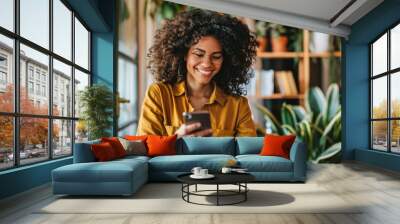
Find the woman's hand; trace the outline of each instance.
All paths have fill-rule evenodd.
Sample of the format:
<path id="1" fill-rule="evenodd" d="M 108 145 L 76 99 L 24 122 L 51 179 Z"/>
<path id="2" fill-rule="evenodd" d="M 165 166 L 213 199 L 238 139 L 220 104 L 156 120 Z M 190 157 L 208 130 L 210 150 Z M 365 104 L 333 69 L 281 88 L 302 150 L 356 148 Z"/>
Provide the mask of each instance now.
<path id="1" fill-rule="evenodd" d="M 201 127 L 201 123 L 199 122 L 195 122 L 197 123 L 187 124 L 182 124 L 179 128 L 175 133 L 176 135 L 177 133 L 177 138 L 180 138 L 186 136 L 195 137 L 210 136 L 212 133 L 212 129 L 208 129 L 196 131 Z"/>

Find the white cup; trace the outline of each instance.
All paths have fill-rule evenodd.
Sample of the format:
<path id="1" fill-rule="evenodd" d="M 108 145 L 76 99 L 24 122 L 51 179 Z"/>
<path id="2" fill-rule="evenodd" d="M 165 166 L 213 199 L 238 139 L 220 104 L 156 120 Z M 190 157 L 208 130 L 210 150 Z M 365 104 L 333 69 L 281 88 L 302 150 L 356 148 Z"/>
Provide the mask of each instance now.
<path id="1" fill-rule="evenodd" d="M 200 172 L 200 176 L 207 176 L 208 174 L 208 169 L 201 169 Z"/>
<path id="2" fill-rule="evenodd" d="M 231 168 L 227 167 L 222 167 L 222 168 L 221 172 L 224 173 L 229 173 L 233 170 Z"/>
<path id="3" fill-rule="evenodd" d="M 194 167 L 195 168 L 192 168 L 191 172 L 195 175 L 197 175 L 198 176 L 202 174 L 200 173 L 202 169 L 202 167 Z"/>

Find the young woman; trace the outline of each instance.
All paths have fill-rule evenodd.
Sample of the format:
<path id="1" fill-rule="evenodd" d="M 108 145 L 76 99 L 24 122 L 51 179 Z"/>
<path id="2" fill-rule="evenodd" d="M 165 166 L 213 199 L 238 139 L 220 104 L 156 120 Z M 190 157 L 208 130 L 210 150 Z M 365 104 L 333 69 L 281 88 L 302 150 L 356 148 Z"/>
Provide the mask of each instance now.
<path id="1" fill-rule="evenodd" d="M 243 97 L 245 93 L 245 86 L 251 77 L 249 70 L 256 56 L 256 39 L 249 31 L 248 27 L 237 19 L 228 15 L 202 10 L 193 10 L 179 14 L 173 19 L 168 21 L 156 32 L 154 43 L 149 52 L 149 68 L 157 82 L 153 83 L 148 89 L 142 107 L 137 134 L 167 135 L 190 136 L 255 136 L 256 132 L 247 99 Z M 195 111 L 209 111 L 210 117 L 211 129 L 199 130 L 201 123 L 196 123 L 185 125 L 182 115 L 183 112 L 192 112 Z"/>

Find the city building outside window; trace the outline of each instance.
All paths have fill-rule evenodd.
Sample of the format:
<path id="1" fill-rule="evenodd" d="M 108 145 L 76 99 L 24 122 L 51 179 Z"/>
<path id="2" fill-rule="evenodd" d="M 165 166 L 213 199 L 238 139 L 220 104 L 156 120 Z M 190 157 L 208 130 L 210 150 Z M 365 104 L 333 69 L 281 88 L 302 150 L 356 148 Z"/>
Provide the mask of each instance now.
<path id="1" fill-rule="evenodd" d="M 71 107 L 64 108 L 57 104 L 57 98 L 63 93 L 64 105 L 73 105 L 79 102 L 79 92 L 90 84 L 90 32 L 87 27 L 78 17 L 69 5 L 60 0 L 38 0 L 34 1 L 19 1 L 19 4 L 13 4 L 13 0 L 2 3 L 5 9 L 14 9 L 7 13 L 10 17 L 10 21 L 19 21 L 15 29 L 0 23 L 1 27 L 9 31 L 0 30 L 0 83 L 5 83 L 5 87 L 0 92 L 0 122 L 3 126 L 0 130 L 0 170 L 8 169 L 39 162 L 72 155 L 74 142 L 87 139 L 85 126 L 78 125 L 79 114 Z M 63 85 L 76 86 L 80 88 L 60 88 L 58 80 L 64 81 Z M 18 98 L 14 97 L 15 91 L 19 91 Z M 14 61 L 15 56 L 20 60 Z M 15 75 L 19 81 L 15 82 Z M 14 108 L 19 108 L 16 112 Z"/>

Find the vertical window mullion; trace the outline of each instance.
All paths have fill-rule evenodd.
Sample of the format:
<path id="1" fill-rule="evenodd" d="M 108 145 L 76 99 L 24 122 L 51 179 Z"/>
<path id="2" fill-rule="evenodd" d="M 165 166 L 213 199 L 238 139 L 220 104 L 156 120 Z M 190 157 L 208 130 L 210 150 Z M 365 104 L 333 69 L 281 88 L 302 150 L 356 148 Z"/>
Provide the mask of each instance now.
<path id="1" fill-rule="evenodd" d="M 72 99 L 71 112 L 71 117 L 75 118 L 75 23 L 74 19 L 75 17 L 75 13 L 76 12 L 72 11 L 71 20 L 72 26 L 71 31 L 72 39 L 71 37 L 72 45 L 71 50 L 72 62 L 73 66 L 71 66 L 72 71 L 71 76 L 71 89 L 72 93 L 71 97 Z M 75 132 L 76 120 L 71 120 L 73 121 L 71 125 L 72 125 L 71 140 L 71 145 L 72 155 L 74 154 L 75 136 Z"/>
<path id="2" fill-rule="evenodd" d="M 369 65 L 370 63 L 369 80 L 370 89 L 369 94 L 369 106 L 370 114 L 369 112 L 370 126 L 369 130 L 370 132 L 370 136 L 369 134 L 370 139 L 369 143 L 370 145 L 370 149 L 373 150 L 373 128 L 373 101 L 373 81 L 372 77 L 373 67 L 373 59 L 372 61 L 373 55 L 373 47 L 372 43 L 370 46 L 370 50 Z"/>
<path id="3" fill-rule="evenodd" d="M 53 95 L 52 91 L 53 87 L 53 56 L 49 54 L 49 64 L 48 79 L 48 83 L 49 83 L 48 87 L 49 95 L 48 93 L 49 103 L 49 107 L 48 111 L 50 118 L 49 116 L 48 123 L 48 145 L 49 159 L 52 159 L 53 157 L 53 126 Z M 49 48 L 52 53 L 53 51 L 53 0 L 49 0 Z"/>
<path id="4" fill-rule="evenodd" d="M 20 127 L 19 129 L 20 123 L 20 117 L 19 119 L 20 107 L 19 103 L 20 95 L 20 52 L 19 39 L 15 37 L 14 42 L 14 61 L 13 65 L 14 75 L 14 131 L 13 139 L 14 137 L 14 166 L 19 166 L 20 162 L 20 156 L 19 152 L 20 144 Z M 20 16 L 19 18 L 20 0 L 14 0 L 14 29 L 16 34 L 19 35 L 20 31 Z"/>
<path id="5" fill-rule="evenodd" d="M 391 152 L 391 122 L 392 124 L 391 114 L 391 73 L 389 73 L 385 76 L 387 76 L 387 91 L 388 89 L 387 96 L 388 101 L 387 105 L 387 109 L 388 113 L 387 116 L 388 118 L 387 127 L 388 139 L 387 137 L 388 143 L 388 152 Z M 387 71 L 390 71 L 390 48 L 391 48 L 390 43 L 390 28 L 387 34 Z"/>

